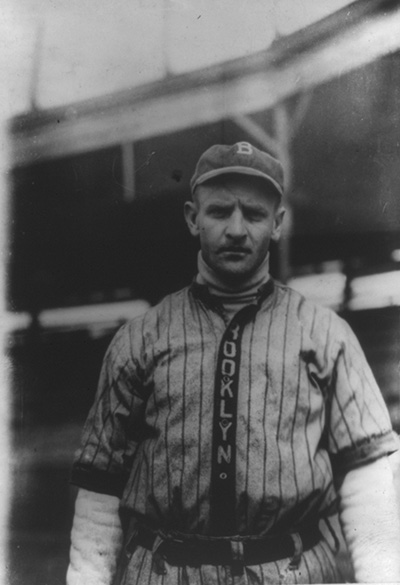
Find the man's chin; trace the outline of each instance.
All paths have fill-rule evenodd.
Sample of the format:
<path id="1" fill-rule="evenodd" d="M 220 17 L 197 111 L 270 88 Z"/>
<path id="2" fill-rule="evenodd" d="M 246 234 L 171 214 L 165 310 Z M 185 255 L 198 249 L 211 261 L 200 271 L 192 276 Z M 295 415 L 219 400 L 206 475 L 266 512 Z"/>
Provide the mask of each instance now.
<path id="1" fill-rule="evenodd" d="M 230 266 L 228 267 L 220 268 L 216 271 L 221 279 L 222 280 L 231 285 L 237 285 L 241 284 L 247 280 L 251 275 L 252 271 L 247 268 L 239 266 Z"/>

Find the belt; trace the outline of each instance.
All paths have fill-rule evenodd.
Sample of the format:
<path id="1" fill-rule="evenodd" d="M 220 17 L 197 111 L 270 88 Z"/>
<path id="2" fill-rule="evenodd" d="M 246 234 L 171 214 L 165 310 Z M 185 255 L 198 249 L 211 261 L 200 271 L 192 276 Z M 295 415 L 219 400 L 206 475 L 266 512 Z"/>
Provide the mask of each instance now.
<path id="1" fill-rule="evenodd" d="M 302 552 L 314 547 L 322 539 L 317 523 L 292 533 L 281 535 L 270 535 L 263 537 L 243 537 L 239 536 L 227 537 L 204 537 L 192 535 L 172 535 L 154 531 L 144 526 L 138 527 L 132 540 L 137 544 L 151 551 L 159 559 L 165 560 L 168 564 L 176 566 L 198 566 L 206 564 L 217 565 L 233 565 L 238 564 L 243 566 L 261 564 L 291 557 L 295 564 L 299 562 Z"/>

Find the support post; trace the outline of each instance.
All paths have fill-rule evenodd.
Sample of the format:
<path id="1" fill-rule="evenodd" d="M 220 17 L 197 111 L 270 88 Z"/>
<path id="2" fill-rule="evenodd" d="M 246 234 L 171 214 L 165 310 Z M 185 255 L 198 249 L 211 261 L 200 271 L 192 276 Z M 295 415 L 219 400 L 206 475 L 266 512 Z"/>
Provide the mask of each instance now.
<path id="1" fill-rule="evenodd" d="M 126 202 L 131 202 L 134 200 L 135 196 L 134 155 L 134 146 L 132 142 L 126 142 L 121 145 L 122 151 L 122 161 L 123 183 L 123 197 Z"/>

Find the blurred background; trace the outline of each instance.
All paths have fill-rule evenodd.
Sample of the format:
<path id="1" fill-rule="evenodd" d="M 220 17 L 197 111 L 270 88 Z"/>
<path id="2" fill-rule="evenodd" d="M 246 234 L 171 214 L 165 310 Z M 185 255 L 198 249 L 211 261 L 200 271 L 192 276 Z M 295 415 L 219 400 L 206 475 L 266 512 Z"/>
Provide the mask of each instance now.
<path id="1" fill-rule="evenodd" d="M 358 336 L 388 404 L 395 430 L 400 433 L 400 2 L 383 0 L 300 0 L 115 0 L 111 3 L 88 0 L 6 0 L 3 10 L 0 65 L 6 82 L 0 92 L 3 105 L 2 171 L 4 291 L 2 323 L 6 376 L 2 393 L 8 434 L 9 472 L 4 582 L 14 585 L 55 585 L 64 583 L 75 492 L 68 479 L 83 423 L 94 395 L 102 357 L 117 327 L 195 276 L 197 246 L 185 230 L 182 208 L 198 156 L 212 144 L 248 141 L 279 154 L 285 166 L 287 219 L 282 243 L 272 250 L 272 274 L 321 304 L 331 307 L 349 321 Z M 346 579 L 352 579 L 344 553 L 341 558 Z"/>

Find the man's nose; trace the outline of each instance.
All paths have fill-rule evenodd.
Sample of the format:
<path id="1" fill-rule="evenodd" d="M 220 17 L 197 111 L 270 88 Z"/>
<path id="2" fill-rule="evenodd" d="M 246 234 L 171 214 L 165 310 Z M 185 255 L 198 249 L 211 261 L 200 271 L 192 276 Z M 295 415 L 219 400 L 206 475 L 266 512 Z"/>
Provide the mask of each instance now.
<path id="1" fill-rule="evenodd" d="M 229 220 L 226 231 L 227 236 L 235 239 L 239 238 L 241 239 L 246 236 L 246 231 L 244 219 L 242 214 L 240 210 L 235 210 L 230 217 Z"/>

